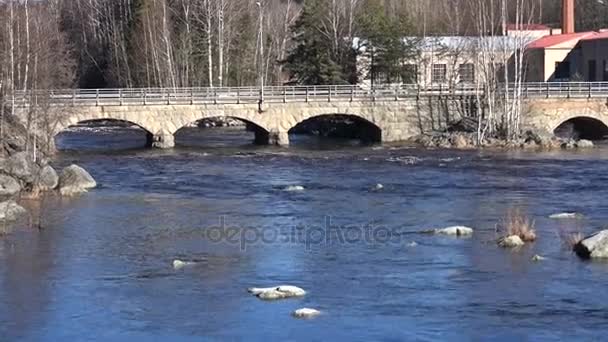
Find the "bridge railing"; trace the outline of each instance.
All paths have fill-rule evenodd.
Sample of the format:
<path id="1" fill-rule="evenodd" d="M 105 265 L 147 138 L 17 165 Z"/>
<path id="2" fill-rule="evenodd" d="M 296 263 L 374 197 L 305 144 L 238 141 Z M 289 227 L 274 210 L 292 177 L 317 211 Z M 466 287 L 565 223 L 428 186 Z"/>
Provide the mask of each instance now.
<path id="1" fill-rule="evenodd" d="M 12 99 L 17 106 L 26 106 L 37 103 L 47 103 L 54 106 L 109 106 L 132 105 L 189 105 L 212 104 L 237 104 L 309 102 L 356 101 L 364 102 L 371 101 L 397 101 L 414 97 L 443 96 L 470 96 L 482 93 L 474 84 L 460 84 L 451 88 L 441 84 L 423 87 L 416 84 L 404 84 L 402 85 L 376 85 L 372 88 L 358 85 L 297 86 L 244 87 L 188 88 L 142 88 L 120 89 L 73 89 L 17 91 Z M 537 97 L 571 97 L 575 98 L 594 97 L 608 97 L 608 82 L 539 82 L 521 84 L 521 96 L 528 98 Z M 509 89 L 513 90 L 516 84 L 509 84 Z M 502 91 L 507 86 L 503 84 L 498 91 Z"/>

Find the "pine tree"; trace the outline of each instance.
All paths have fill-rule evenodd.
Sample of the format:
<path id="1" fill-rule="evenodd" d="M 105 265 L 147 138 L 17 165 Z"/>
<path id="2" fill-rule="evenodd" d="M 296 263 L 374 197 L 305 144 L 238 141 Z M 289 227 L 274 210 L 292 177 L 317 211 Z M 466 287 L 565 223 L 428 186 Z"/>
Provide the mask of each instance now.
<path id="1" fill-rule="evenodd" d="M 320 33 L 319 25 L 321 24 L 319 20 L 326 9 L 326 1 L 320 0 L 309 0 L 305 4 L 302 14 L 298 19 L 292 29 L 293 38 L 295 47 L 291 50 L 288 56 L 284 62 L 292 77 L 292 81 L 299 84 L 316 85 L 343 84 L 347 83 L 345 77 L 343 70 L 339 63 L 335 60 L 331 53 L 331 45 Z"/>
<path id="2" fill-rule="evenodd" d="M 406 69 L 404 62 L 413 57 L 417 52 L 415 39 L 404 39 L 412 33 L 412 26 L 407 15 L 403 13 L 395 13 L 391 16 L 388 15 L 386 9 L 379 0 L 367 0 L 364 4 L 360 15 L 358 19 L 360 30 L 359 34 L 366 47 L 366 53 L 371 62 L 370 69 L 371 77 L 383 83 L 404 82 L 410 82 L 415 75 L 411 75 L 411 70 Z"/>

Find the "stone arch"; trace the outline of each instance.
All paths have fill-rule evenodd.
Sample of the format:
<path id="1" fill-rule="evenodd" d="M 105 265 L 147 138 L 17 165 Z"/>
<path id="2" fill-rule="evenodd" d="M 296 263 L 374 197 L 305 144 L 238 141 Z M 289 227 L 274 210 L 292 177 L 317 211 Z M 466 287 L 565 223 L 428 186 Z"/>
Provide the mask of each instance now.
<path id="1" fill-rule="evenodd" d="M 357 138 L 363 140 L 371 142 L 382 142 L 382 127 L 371 118 L 370 118 L 357 114 L 334 112 L 328 113 L 317 113 L 300 117 L 296 122 L 291 124 L 288 131 L 290 133 L 294 133 L 303 125 L 311 124 L 316 120 L 320 120 L 327 119 L 323 123 L 323 125 L 329 125 L 325 128 L 330 129 L 332 125 L 338 130 L 343 130 L 341 132 L 337 132 L 338 136 L 342 132 L 347 137 Z M 343 122 L 353 121 L 352 122 L 353 127 L 344 131 Z M 336 123 L 331 123 L 332 119 L 336 119 Z"/>
<path id="2" fill-rule="evenodd" d="M 92 122 L 111 121 L 130 124 L 136 126 L 145 132 L 146 136 L 146 146 L 148 147 L 153 146 L 154 142 L 155 135 L 153 130 L 145 123 L 137 122 L 139 120 L 127 120 L 123 118 L 104 117 L 102 118 L 95 117 L 89 118 L 78 116 L 80 117 L 71 117 L 57 124 L 54 130 L 52 137 L 49 138 L 53 141 L 49 142 L 54 150 L 56 145 L 55 139 L 58 135 L 70 127 L 73 126 L 84 123 Z"/>
<path id="3" fill-rule="evenodd" d="M 145 130 L 148 134 L 153 135 L 157 133 L 154 127 L 144 120 L 140 120 L 137 116 L 119 116 L 97 115 L 76 115 L 68 117 L 66 120 L 63 120 L 56 125 L 56 129 L 54 131 L 54 137 L 60 133 L 70 127 L 78 124 L 84 122 L 101 121 L 106 120 L 110 121 L 110 120 L 122 122 L 126 122 L 137 126 Z"/>
<path id="4" fill-rule="evenodd" d="M 248 130 L 252 131 L 255 135 L 254 143 L 259 144 L 267 144 L 272 143 L 271 131 L 268 128 L 268 124 L 258 115 L 248 115 L 248 113 L 243 113 L 226 111 L 225 113 L 219 113 L 203 111 L 196 114 L 188 113 L 180 118 L 179 122 L 173 123 L 171 125 L 171 134 L 175 134 L 180 130 L 187 126 L 205 119 L 228 118 L 238 120 L 244 122 Z"/>
<path id="5" fill-rule="evenodd" d="M 581 116 L 573 115 L 562 119 L 562 120 L 553 127 L 552 132 L 557 136 L 564 138 L 596 140 L 605 139 L 608 135 L 608 126 L 603 119 L 596 116 L 581 115 Z"/>

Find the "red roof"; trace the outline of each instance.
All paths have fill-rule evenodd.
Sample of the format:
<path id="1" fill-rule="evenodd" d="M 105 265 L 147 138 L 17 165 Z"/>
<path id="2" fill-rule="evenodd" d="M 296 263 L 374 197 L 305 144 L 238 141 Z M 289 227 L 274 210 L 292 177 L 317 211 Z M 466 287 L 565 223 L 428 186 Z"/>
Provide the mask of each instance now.
<path id="1" fill-rule="evenodd" d="M 595 32 L 595 34 L 591 36 L 580 39 L 586 41 L 603 39 L 607 39 L 608 37 L 608 31 L 605 31 L 603 30 L 599 32 Z"/>
<path id="2" fill-rule="evenodd" d="M 516 24 L 510 23 L 512 24 L 507 24 L 507 30 L 512 31 L 535 31 L 550 30 L 551 28 L 545 25 L 541 24 Z"/>
<path id="3" fill-rule="evenodd" d="M 583 32 L 579 33 L 564 34 L 554 35 L 548 35 L 540 38 L 534 41 L 527 45 L 526 49 L 535 49 L 540 48 L 542 49 L 549 48 L 572 41 L 575 43 L 582 39 L 586 39 L 599 33 L 596 32 Z"/>

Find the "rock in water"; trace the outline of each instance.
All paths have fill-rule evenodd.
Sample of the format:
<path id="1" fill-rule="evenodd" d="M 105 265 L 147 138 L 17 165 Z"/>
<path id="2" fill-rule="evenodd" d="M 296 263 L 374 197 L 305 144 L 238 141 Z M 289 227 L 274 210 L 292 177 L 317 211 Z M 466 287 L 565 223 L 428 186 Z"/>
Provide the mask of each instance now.
<path id="1" fill-rule="evenodd" d="M 297 318 L 301 318 L 308 319 L 313 318 L 321 314 L 322 313 L 318 310 L 310 308 L 302 308 L 295 310 L 292 314 L 293 316 Z"/>
<path id="2" fill-rule="evenodd" d="M 583 217 L 583 215 L 576 213 L 559 213 L 551 215 L 550 214 L 549 218 L 554 219 L 578 219 Z"/>
<path id="3" fill-rule="evenodd" d="M 177 259 L 173 261 L 172 265 L 174 269 L 181 269 L 187 266 L 190 266 L 196 264 L 193 262 L 184 261 Z"/>
<path id="4" fill-rule="evenodd" d="M 60 193 L 65 196 L 69 196 L 75 194 L 87 192 L 88 189 L 94 188 L 98 185 L 96 182 L 88 172 L 82 168 L 76 165 L 71 165 L 63 170 L 59 179 L 59 183 Z"/>
<path id="5" fill-rule="evenodd" d="M 525 244 L 523 240 L 517 235 L 511 235 L 500 239 L 498 243 L 500 247 L 509 248 L 514 248 L 523 246 Z"/>
<path id="6" fill-rule="evenodd" d="M 593 148 L 594 146 L 593 142 L 589 140 L 582 139 L 576 142 L 576 147 L 579 148 Z"/>
<path id="7" fill-rule="evenodd" d="M 59 178 L 57 173 L 54 168 L 49 165 L 45 166 L 40 172 L 39 179 L 39 186 L 41 190 L 46 191 L 55 189 L 59 183 Z"/>
<path id="8" fill-rule="evenodd" d="M 292 185 L 284 188 L 283 191 L 290 192 L 296 192 L 303 191 L 306 189 L 303 186 L 297 185 L 296 186 Z"/>
<path id="9" fill-rule="evenodd" d="M 379 184 L 376 184 L 373 190 L 378 191 L 379 191 L 383 189 L 384 189 L 384 188 L 383 184 L 377 183 Z"/>
<path id="10" fill-rule="evenodd" d="M 289 285 L 281 285 L 281 286 L 265 288 L 249 288 L 248 291 L 249 292 L 261 299 L 269 300 L 280 299 L 304 296 L 307 292 L 298 287 Z"/>
<path id="11" fill-rule="evenodd" d="M 21 187 L 18 181 L 12 177 L 5 175 L 0 175 L 0 198 L 13 196 L 17 194 L 21 191 Z"/>
<path id="12" fill-rule="evenodd" d="M 439 235 L 460 236 L 469 236 L 473 234 L 474 230 L 471 228 L 463 226 L 452 226 L 454 227 L 449 227 L 440 229 L 436 229 L 432 232 Z"/>
<path id="13" fill-rule="evenodd" d="M 28 212 L 24 208 L 20 206 L 14 201 L 10 200 L 11 201 L 0 202 L 0 221 L 13 221 L 17 220 L 20 216 L 24 215 Z"/>
<path id="14" fill-rule="evenodd" d="M 608 230 L 602 230 L 592 235 L 587 237 L 574 246 L 574 250 L 577 255 L 582 258 L 587 259 L 603 259 L 608 258 Z"/>
<path id="15" fill-rule="evenodd" d="M 543 261 L 547 259 L 546 258 L 542 256 L 538 255 L 534 255 L 531 260 L 535 262 Z"/>

